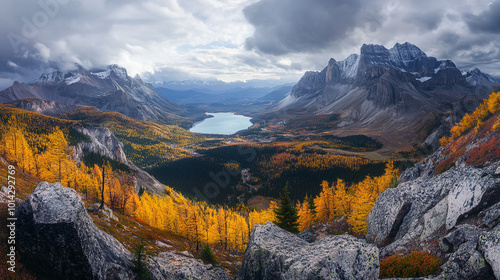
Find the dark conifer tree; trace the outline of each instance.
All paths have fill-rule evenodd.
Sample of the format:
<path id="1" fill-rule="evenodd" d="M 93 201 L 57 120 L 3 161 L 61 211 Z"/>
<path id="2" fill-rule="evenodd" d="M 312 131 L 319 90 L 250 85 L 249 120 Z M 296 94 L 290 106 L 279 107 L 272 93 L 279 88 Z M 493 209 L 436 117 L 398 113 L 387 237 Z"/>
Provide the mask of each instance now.
<path id="1" fill-rule="evenodd" d="M 298 228 L 299 226 L 298 220 L 299 218 L 297 209 L 293 206 L 290 200 L 288 188 L 289 188 L 288 181 L 280 196 L 281 200 L 281 204 L 279 208 L 274 211 L 276 215 L 276 225 L 290 232 L 295 233 L 299 232 Z"/>
<path id="2" fill-rule="evenodd" d="M 315 222 L 316 218 L 317 211 L 316 210 L 316 206 L 314 202 L 314 198 L 313 196 L 307 197 L 307 194 L 306 196 L 308 205 L 308 209 L 310 210 L 311 219 L 310 220 L 309 228 L 312 228 L 313 223 Z"/>

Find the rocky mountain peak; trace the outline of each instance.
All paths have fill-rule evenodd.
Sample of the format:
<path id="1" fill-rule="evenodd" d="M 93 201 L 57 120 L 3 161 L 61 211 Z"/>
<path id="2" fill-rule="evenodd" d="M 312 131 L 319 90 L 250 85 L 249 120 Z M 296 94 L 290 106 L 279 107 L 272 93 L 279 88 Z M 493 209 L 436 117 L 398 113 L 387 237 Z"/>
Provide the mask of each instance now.
<path id="1" fill-rule="evenodd" d="M 57 69 L 49 69 L 46 73 L 42 74 L 39 78 L 35 83 L 39 85 L 52 86 L 54 86 L 63 83 L 69 84 L 74 83 L 75 80 L 79 79 L 79 75 L 77 71 L 64 72 Z"/>
<path id="2" fill-rule="evenodd" d="M 131 79 L 128 75 L 127 71 L 125 68 L 121 67 L 116 64 L 110 64 L 112 65 L 108 65 L 105 69 L 99 69 L 93 70 L 91 74 L 101 79 L 107 79 L 111 77 L 124 81 Z"/>
<path id="3" fill-rule="evenodd" d="M 481 72 L 478 68 L 474 68 L 474 69 L 466 71 L 462 71 L 462 74 L 465 78 L 468 84 L 475 86 L 489 87 L 493 86 L 494 82 L 488 76 Z"/>
<path id="4" fill-rule="evenodd" d="M 127 80 L 129 77 L 125 68 L 121 67 L 116 64 L 112 64 L 112 65 L 107 66 L 107 72 L 108 70 L 110 74 L 112 73 L 118 77 L 124 80 Z"/>
<path id="5" fill-rule="evenodd" d="M 362 55 L 379 56 L 385 56 L 389 55 L 389 50 L 383 46 L 382 45 L 372 44 L 363 44 L 360 50 L 360 54 Z"/>
<path id="6" fill-rule="evenodd" d="M 392 61 L 402 62 L 403 64 L 407 65 L 411 62 L 419 58 L 423 57 L 427 57 L 427 55 L 419 48 L 411 43 L 405 42 L 404 44 L 396 43 L 393 48 L 392 47 L 389 51 L 391 58 Z"/>
<path id="7" fill-rule="evenodd" d="M 392 49 L 388 49 L 380 45 L 363 45 L 360 51 L 365 68 L 368 68 L 373 65 L 394 68 L 410 72 L 420 72 L 418 68 L 415 68 L 415 64 L 417 64 L 419 60 L 426 60 L 427 56 L 419 47 L 407 42 L 402 44 L 396 43 Z M 435 60 L 432 57 L 431 60 Z"/>

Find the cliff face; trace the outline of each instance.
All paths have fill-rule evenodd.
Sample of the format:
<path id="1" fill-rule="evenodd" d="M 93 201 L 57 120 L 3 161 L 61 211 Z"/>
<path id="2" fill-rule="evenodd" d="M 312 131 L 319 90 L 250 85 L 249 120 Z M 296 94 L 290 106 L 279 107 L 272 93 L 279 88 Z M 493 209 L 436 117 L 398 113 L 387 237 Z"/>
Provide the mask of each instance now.
<path id="1" fill-rule="evenodd" d="M 137 193 L 141 187 L 151 193 L 162 195 L 165 193 L 165 186 L 159 182 L 153 177 L 146 172 L 139 168 L 133 163 L 127 159 L 123 149 L 123 145 L 109 129 L 105 127 L 79 127 L 75 129 L 87 136 L 91 139 L 91 142 L 81 142 L 76 145 L 73 150 L 73 158 L 77 163 L 81 161 L 85 151 L 93 152 L 110 158 L 117 161 L 125 164 L 135 171 L 134 179 L 135 177 L 134 188 Z"/>

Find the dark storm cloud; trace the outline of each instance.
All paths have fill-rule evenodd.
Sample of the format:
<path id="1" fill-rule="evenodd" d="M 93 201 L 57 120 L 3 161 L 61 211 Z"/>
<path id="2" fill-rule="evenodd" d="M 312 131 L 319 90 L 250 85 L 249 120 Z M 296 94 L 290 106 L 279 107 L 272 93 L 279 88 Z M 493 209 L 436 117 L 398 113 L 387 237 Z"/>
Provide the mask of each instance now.
<path id="1" fill-rule="evenodd" d="M 485 32 L 489 33 L 500 34 L 500 1 L 498 0 L 489 5 L 487 9 L 477 15 L 469 14 L 464 15 L 466 22 L 468 26 L 472 31 L 479 32 Z"/>
<path id="2" fill-rule="evenodd" d="M 360 17 L 362 7 L 359 0 L 314 0 L 306 1 L 284 0 L 262 0 L 247 7 L 243 11 L 246 18 L 255 27 L 255 32 L 252 37 L 246 39 L 246 45 L 247 49 L 256 49 L 261 52 L 277 55 L 293 52 L 313 51 L 325 47 L 333 42 L 344 39 L 347 33 L 357 26 L 367 24 L 366 20 L 373 21 L 370 17 Z"/>
<path id="3" fill-rule="evenodd" d="M 2 7 L 9 7 L 0 11 L 0 73 L 4 73 L 3 77 L 12 77 L 16 75 L 25 77 L 25 81 L 36 78 L 46 69 L 50 67 L 66 70 L 74 68 L 75 63 L 88 67 L 101 67 L 110 63 L 121 63 L 120 59 L 127 55 L 134 47 L 152 44 L 170 38 L 180 38 L 186 35 L 182 28 L 188 23 L 177 20 L 175 1 L 166 1 L 162 2 L 127 0 L 94 0 L 90 1 L 74 0 L 3 0 Z M 10 67 L 8 61 L 15 63 L 20 67 L 14 68 Z"/>

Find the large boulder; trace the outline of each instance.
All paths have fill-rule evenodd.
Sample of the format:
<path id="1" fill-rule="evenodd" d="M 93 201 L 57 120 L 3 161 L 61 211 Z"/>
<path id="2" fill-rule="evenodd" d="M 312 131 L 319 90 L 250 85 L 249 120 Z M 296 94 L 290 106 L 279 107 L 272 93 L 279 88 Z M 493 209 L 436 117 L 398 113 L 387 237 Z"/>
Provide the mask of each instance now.
<path id="1" fill-rule="evenodd" d="M 131 256 L 124 246 L 113 237 L 97 228 L 88 214 L 83 202 L 75 190 L 63 187 L 60 183 L 51 184 L 46 182 L 41 182 L 23 203 L 19 205 L 16 211 L 17 222 L 16 227 L 16 238 L 19 251 L 25 265 L 42 276 L 52 279 L 133 279 L 132 265 L 129 260 Z"/>
<path id="2" fill-rule="evenodd" d="M 170 252 L 161 252 L 155 257 L 151 258 L 149 268 L 150 274 L 154 280 L 229 280 L 233 279 L 225 271 L 220 268 L 213 267 L 212 265 L 206 265 L 201 261 L 194 258 L 188 254 L 183 255 L 182 253 Z"/>
<path id="3" fill-rule="evenodd" d="M 287 280 L 312 279 L 377 279 L 379 275 L 379 251 L 375 246 L 368 244 L 363 240 L 347 235 L 328 236 L 313 243 L 309 243 L 269 222 L 264 225 L 256 225 L 251 233 L 242 267 L 237 277 L 238 280 L 279 279 Z"/>
<path id="4" fill-rule="evenodd" d="M 495 174 L 496 166 L 482 167 L 461 166 L 452 168 L 444 173 L 437 175 L 427 174 L 402 183 L 397 188 L 389 189 L 381 193 L 368 216 L 367 222 L 368 228 L 366 238 L 382 248 L 381 253 L 383 257 L 389 255 L 400 252 L 402 248 L 409 248 L 411 244 L 419 243 L 423 244 L 430 240 L 434 240 L 443 232 L 450 231 L 459 223 L 474 215 L 495 203 L 498 198 L 495 194 L 500 192 L 500 179 Z M 413 177 L 406 174 L 419 173 L 411 169 L 401 176 L 407 178 Z M 425 170 L 424 166 L 418 166 L 417 170 Z"/>

